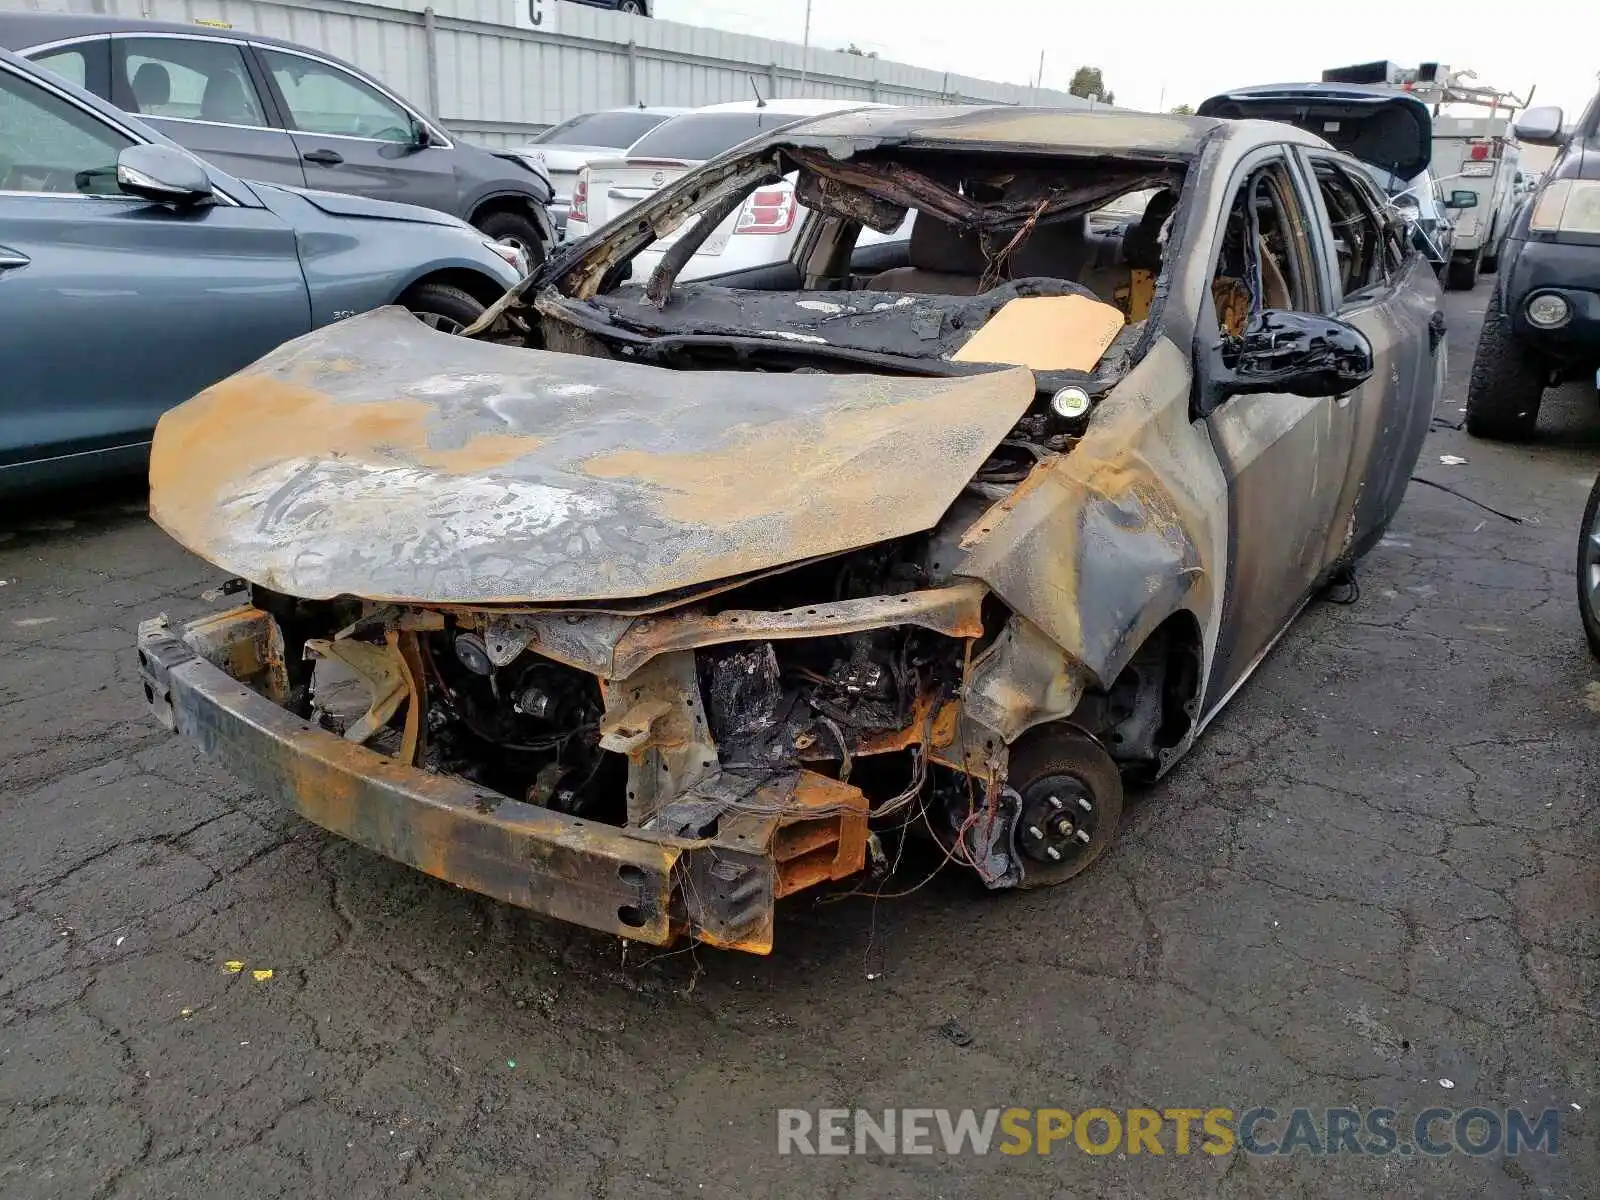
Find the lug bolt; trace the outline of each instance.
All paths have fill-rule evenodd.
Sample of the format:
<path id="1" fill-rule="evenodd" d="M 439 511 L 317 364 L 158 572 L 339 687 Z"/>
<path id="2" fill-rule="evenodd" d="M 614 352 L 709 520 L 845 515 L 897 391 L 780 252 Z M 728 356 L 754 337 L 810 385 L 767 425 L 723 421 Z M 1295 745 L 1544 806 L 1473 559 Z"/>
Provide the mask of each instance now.
<path id="1" fill-rule="evenodd" d="M 1063 804 L 1059 797 L 1053 795 L 1048 798 L 1048 802 L 1053 811 L 1061 811 Z"/>
<path id="2" fill-rule="evenodd" d="M 1047 853 L 1051 859 L 1058 861 L 1060 860 L 1062 856 L 1059 850 L 1053 846 L 1047 848 Z"/>
<path id="3" fill-rule="evenodd" d="M 1028 832 L 1031 838 L 1037 840 L 1044 838 L 1042 832 L 1037 826 L 1031 825 L 1028 828 Z"/>
<path id="4" fill-rule="evenodd" d="M 1091 803 L 1086 797 L 1078 797 L 1078 804 L 1081 809 L 1086 812 L 1092 812 L 1093 808 Z"/>
<path id="5" fill-rule="evenodd" d="M 1083 830 L 1078 830 L 1075 835 L 1078 841 L 1085 844 L 1089 843 L 1091 839 L 1089 833 Z"/>

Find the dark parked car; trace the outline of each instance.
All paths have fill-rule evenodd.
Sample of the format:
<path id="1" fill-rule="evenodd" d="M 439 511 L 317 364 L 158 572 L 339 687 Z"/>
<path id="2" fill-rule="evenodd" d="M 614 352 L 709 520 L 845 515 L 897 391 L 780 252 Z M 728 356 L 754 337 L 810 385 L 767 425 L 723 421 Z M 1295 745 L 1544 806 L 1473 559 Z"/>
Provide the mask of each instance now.
<path id="1" fill-rule="evenodd" d="M 1600 366 L 1600 95 L 1595 96 L 1568 137 L 1563 131 L 1564 115 L 1559 107 L 1531 107 L 1514 124 L 1516 136 L 1526 143 L 1560 146 L 1558 155 L 1533 192 L 1519 203 L 1501 250 L 1498 278 L 1487 304 L 1468 391 L 1466 426 L 1475 436 L 1517 441 L 1533 435 L 1545 389 L 1571 379 L 1595 379 Z"/>
<path id="2" fill-rule="evenodd" d="M 439 122 L 350 64 L 290 42 L 211 26 L 167 24 L 119 17 L 0 12 L 0 43 L 119 107 L 233 176 L 419 205 L 462 218 L 493 238 L 517 243 L 536 262 L 556 239 L 546 205 L 552 196 L 548 178 L 535 164 L 475 147 L 445 132 Z"/>
<path id="3" fill-rule="evenodd" d="M 249 583 L 247 604 L 185 627 L 152 618 L 138 631 L 142 692 L 161 720 L 315 822 L 458 885 L 630 939 L 770 950 L 778 898 L 897 861 L 878 841 L 914 829 L 993 890 L 1059 885 L 1092 865 L 1117 837 L 1126 780 L 1151 781 L 1175 765 L 1313 595 L 1376 542 L 1399 506 L 1431 419 L 1442 364 L 1439 284 L 1357 159 L 1288 124 L 989 106 L 838 112 L 773 129 L 688 172 L 582 242 L 568 243 L 496 307 L 515 336 L 441 338 L 390 310 L 304 336 L 164 416 L 152 453 L 151 514 L 178 542 Z M 806 222 L 787 259 L 695 283 L 678 275 L 725 218 L 791 176 Z M 1095 233 L 1088 214 L 1136 191 L 1154 192 L 1126 235 Z M 646 282 L 621 283 L 631 259 L 675 237 Z M 862 230 L 896 231 L 916 212 L 908 241 L 862 245 Z M 284 429 L 270 444 L 242 435 L 245 418 Z M 1106 904 L 1092 883 L 1067 903 Z"/>
<path id="4" fill-rule="evenodd" d="M 0 492 L 143 467 L 153 427 L 162 412 L 289 338 L 379 306 L 399 303 L 440 331 L 462 329 L 519 278 L 521 254 L 447 215 L 412 206 L 235 180 L 118 110 L 15 56 L 0 50 Z"/>

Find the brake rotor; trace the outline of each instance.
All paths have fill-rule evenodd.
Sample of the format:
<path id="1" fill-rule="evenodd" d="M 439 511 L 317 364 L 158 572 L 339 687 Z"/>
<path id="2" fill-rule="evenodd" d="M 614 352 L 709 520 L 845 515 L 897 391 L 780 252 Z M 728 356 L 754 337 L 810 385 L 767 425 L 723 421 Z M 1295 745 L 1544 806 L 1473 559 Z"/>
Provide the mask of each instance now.
<path id="1" fill-rule="evenodd" d="M 1101 817 L 1092 793 L 1082 780 L 1071 774 L 1051 774 L 1031 781 L 1022 793 L 1015 834 L 1015 848 L 1026 859 L 1050 868 L 1067 867 L 1087 852 L 1094 841 Z"/>

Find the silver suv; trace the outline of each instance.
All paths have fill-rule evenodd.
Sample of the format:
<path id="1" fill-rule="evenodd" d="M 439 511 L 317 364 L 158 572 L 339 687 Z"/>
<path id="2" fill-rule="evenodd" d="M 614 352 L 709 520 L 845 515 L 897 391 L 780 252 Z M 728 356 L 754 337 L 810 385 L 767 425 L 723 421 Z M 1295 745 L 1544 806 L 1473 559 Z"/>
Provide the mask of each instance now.
<path id="1" fill-rule="evenodd" d="M 536 262 L 556 240 L 547 205 L 551 197 L 549 178 L 532 162 L 493 153 L 450 137 L 437 121 L 352 65 L 293 43 L 224 28 L 102 16 L 9 11 L 0 15 L 0 44 L 141 119 L 207 161 L 237 177 L 419 205 L 465 219 L 491 238 L 517 244 Z"/>

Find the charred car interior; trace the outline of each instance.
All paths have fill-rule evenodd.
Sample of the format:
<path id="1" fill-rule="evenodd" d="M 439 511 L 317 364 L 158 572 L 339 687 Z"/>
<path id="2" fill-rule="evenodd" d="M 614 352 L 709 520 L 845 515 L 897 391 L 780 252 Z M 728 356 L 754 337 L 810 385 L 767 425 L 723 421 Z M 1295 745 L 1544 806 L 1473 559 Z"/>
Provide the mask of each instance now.
<path id="1" fill-rule="evenodd" d="M 389 309 L 295 341 L 163 418 L 152 459 L 152 515 L 182 542 L 239 576 L 249 604 L 178 631 L 158 617 L 139 633 L 145 694 L 161 717 L 323 826 L 461 885 L 629 938 L 665 944 L 684 934 L 715 945 L 769 951 L 775 900 L 826 881 L 889 871 L 900 839 L 923 836 L 993 890 L 1056 884 L 1084 870 L 1109 845 L 1121 816 L 1124 779 L 1152 780 L 1176 760 L 1203 722 L 1225 569 L 1224 471 L 1193 424 L 1188 366 L 1160 332 L 1180 229 L 1206 220 L 1195 165 L 1219 121 L 1085 126 L 1045 148 L 1035 126 L 972 110 L 940 110 L 923 136 L 889 136 L 897 115 L 845 115 L 719 158 L 546 263 L 461 339 L 442 336 Z M 1209 316 L 1237 359 L 1269 310 L 1313 308 L 1316 254 L 1288 172 L 1264 171 L 1225 204 L 1214 259 L 1194 264 Z M 789 263 L 712 281 L 676 282 L 697 243 L 762 188 L 788 177 L 811 215 Z M 631 257 L 679 232 L 648 279 L 629 279 Z M 909 243 L 856 248 L 860 230 L 893 231 L 914 213 Z M 1118 222 L 1104 216 L 1132 196 L 1139 211 Z"/>

